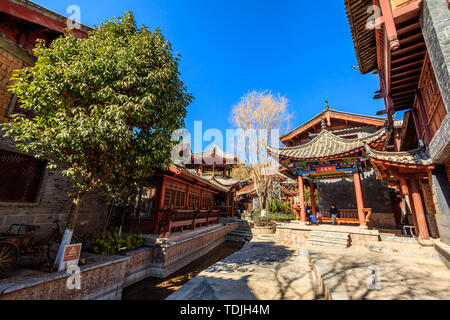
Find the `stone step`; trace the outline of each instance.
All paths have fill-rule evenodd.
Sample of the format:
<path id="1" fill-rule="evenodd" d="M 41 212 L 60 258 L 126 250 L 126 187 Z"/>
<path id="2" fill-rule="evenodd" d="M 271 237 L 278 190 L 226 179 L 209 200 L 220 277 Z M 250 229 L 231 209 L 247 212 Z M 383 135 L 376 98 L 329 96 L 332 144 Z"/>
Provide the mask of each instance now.
<path id="1" fill-rule="evenodd" d="M 230 232 L 231 233 L 246 234 L 250 234 L 252 233 L 250 229 L 237 229 Z"/>
<path id="2" fill-rule="evenodd" d="M 315 231 L 311 231 L 310 236 L 313 237 L 318 238 L 322 238 L 339 239 L 348 240 L 349 237 L 349 233 L 337 232 L 331 232 Z"/>
<path id="3" fill-rule="evenodd" d="M 431 247 L 421 247 L 418 243 L 412 244 L 402 243 L 396 244 L 393 242 L 381 242 L 371 243 L 367 243 L 367 247 L 370 251 L 378 253 L 394 253 L 408 256 L 426 258 L 439 260 L 439 256 L 435 249 Z"/>
<path id="4" fill-rule="evenodd" d="M 246 243 L 244 242 L 250 241 L 241 237 L 226 236 L 226 241 L 241 243 Z"/>
<path id="5" fill-rule="evenodd" d="M 409 243 L 416 244 L 418 243 L 416 239 L 412 237 L 402 236 L 393 236 L 380 234 L 380 237 L 381 241 L 390 242 Z"/>
<path id="6" fill-rule="evenodd" d="M 345 247 L 349 247 L 349 242 L 344 240 L 336 240 L 320 238 L 316 238 L 310 237 L 307 241 L 312 244 L 318 244 L 323 245 L 328 244 L 340 246 Z"/>
<path id="7" fill-rule="evenodd" d="M 251 238 L 253 236 L 252 233 L 242 233 L 230 232 L 229 235 L 236 236 L 244 237 L 248 238 L 249 237 Z"/>

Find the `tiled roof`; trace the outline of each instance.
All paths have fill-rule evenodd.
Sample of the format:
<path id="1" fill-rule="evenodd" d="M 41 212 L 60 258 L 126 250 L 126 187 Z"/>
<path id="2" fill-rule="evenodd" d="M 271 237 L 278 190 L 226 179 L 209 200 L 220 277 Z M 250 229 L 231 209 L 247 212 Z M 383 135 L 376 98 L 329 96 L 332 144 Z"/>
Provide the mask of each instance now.
<path id="1" fill-rule="evenodd" d="M 214 176 L 214 179 L 221 184 L 225 186 L 233 186 L 238 183 L 241 182 L 237 179 L 231 178 L 219 176 Z"/>
<path id="2" fill-rule="evenodd" d="M 327 130 L 323 130 L 309 142 L 305 144 L 297 146 L 284 148 L 274 148 L 269 146 L 268 149 L 271 154 L 276 154 L 282 157 L 297 159 L 304 159 L 304 160 L 336 156 L 349 153 L 357 150 L 363 148 L 366 144 L 370 144 L 382 138 L 385 134 L 385 129 L 383 128 L 376 132 L 365 137 L 353 139 L 346 139 L 335 135 Z"/>
<path id="3" fill-rule="evenodd" d="M 376 160 L 387 161 L 401 164 L 422 165 L 426 166 L 433 165 L 433 163 L 428 152 L 423 148 L 418 148 L 413 150 L 402 152 L 392 152 L 378 151 L 371 148 L 367 146 L 366 149 L 368 153 L 369 157 L 370 157 Z"/>
<path id="4" fill-rule="evenodd" d="M 243 188 L 236 192 L 236 196 L 240 196 L 254 193 L 255 191 L 256 193 L 256 188 L 254 183 Z"/>
<path id="5" fill-rule="evenodd" d="M 171 166 L 187 175 L 192 177 L 198 180 L 208 184 L 217 189 L 221 191 L 227 192 L 231 189 L 229 188 L 231 187 L 223 185 L 215 181 L 210 179 L 207 177 L 202 176 L 193 171 L 188 169 L 183 166 L 176 164 L 172 164 Z"/>
<path id="6" fill-rule="evenodd" d="M 204 159 L 210 157 L 214 155 L 216 159 L 217 158 L 228 159 L 234 162 L 235 159 L 237 159 L 237 156 L 229 154 L 223 151 L 217 146 L 215 142 L 209 146 L 204 152 L 192 153 L 192 157 L 197 158 L 202 158 Z"/>
<path id="7" fill-rule="evenodd" d="M 333 130 L 329 131 L 334 134 L 339 136 L 348 134 L 364 132 L 368 132 L 372 129 L 375 129 L 372 131 L 376 131 L 376 127 L 372 126 L 361 126 L 357 127 L 348 128 Z M 310 133 L 309 135 L 310 137 L 314 137 L 318 135 L 320 133 Z"/>

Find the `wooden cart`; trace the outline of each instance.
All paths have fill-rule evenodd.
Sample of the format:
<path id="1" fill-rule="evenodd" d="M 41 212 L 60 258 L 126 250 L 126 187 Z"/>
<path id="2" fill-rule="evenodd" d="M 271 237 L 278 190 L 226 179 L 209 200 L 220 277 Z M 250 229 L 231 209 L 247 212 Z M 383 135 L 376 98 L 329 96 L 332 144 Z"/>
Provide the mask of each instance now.
<path id="1" fill-rule="evenodd" d="M 34 225 L 14 224 L 11 225 L 6 233 L 0 233 L 0 277 L 13 268 L 16 264 L 19 256 L 27 254 L 35 254 L 36 250 L 34 242 L 35 231 L 40 227 Z"/>

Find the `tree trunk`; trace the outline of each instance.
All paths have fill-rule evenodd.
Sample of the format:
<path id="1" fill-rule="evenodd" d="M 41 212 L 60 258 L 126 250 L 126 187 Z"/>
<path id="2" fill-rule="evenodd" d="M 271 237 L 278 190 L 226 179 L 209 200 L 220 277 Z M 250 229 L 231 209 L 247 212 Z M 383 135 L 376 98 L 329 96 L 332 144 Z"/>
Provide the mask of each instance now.
<path id="1" fill-rule="evenodd" d="M 120 222 L 119 233 L 119 238 L 122 234 L 122 228 L 124 221 L 126 211 L 127 207 L 124 207 L 122 211 L 121 224 Z M 129 206 L 128 208 L 130 208 Z"/>
<path id="2" fill-rule="evenodd" d="M 71 243 L 72 236 L 74 231 L 77 219 L 80 206 L 85 198 L 89 192 L 84 191 L 82 192 L 78 192 L 74 200 L 73 200 L 69 214 L 68 221 L 64 233 L 63 238 L 59 247 L 58 252 L 56 258 L 54 262 L 54 267 L 55 269 L 59 267 L 58 265 L 64 250 L 65 246 Z M 61 269 L 57 271 L 62 271 Z"/>
<path id="3" fill-rule="evenodd" d="M 107 214 L 105 223 L 103 231 L 106 232 L 107 229 L 109 225 L 112 214 L 113 209 L 114 205 L 111 204 L 109 207 Z"/>

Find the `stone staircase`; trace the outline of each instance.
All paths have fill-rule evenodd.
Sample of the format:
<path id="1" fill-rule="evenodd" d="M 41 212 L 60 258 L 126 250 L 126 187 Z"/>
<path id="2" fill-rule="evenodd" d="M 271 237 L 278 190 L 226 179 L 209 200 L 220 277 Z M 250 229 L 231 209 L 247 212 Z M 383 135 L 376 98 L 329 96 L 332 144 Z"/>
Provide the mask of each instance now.
<path id="1" fill-rule="evenodd" d="M 249 227 L 247 226 L 240 226 L 239 228 L 227 234 L 226 239 L 226 241 L 241 243 L 244 243 L 249 242 L 252 238 L 252 233 Z"/>
<path id="2" fill-rule="evenodd" d="M 350 247 L 350 234 L 342 232 L 328 232 L 312 230 L 309 237 L 307 240 L 310 243 L 316 245 L 334 245 L 344 247 Z"/>

